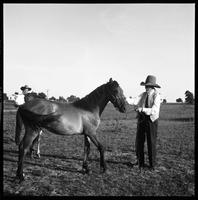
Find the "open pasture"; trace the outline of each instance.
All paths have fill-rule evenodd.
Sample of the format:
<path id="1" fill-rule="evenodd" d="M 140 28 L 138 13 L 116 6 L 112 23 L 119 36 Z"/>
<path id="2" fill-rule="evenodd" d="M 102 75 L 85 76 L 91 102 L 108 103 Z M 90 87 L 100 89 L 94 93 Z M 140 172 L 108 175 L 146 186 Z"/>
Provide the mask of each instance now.
<path id="1" fill-rule="evenodd" d="M 18 149 L 14 142 L 15 126 L 15 117 L 16 113 L 11 106 L 4 106 L 8 112 L 4 112 L 3 121 L 3 129 L 4 133 L 3 138 L 3 183 L 4 195 L 16 195 L 55 196 L 83 196 L 87 195 L 108 196 L 158 196 L 190 196 L 194 195 L 194 133 L 194 106 L 182 104 L 162 104 L 159 123 L 157 146 L 157 161 L 158 163 L 154 172 L 146 169 L 140 172 L 137 167 L 130 168 L 129 161 L 135 162 L 135 156 L 136 113 L 133 111 L 133 107 L 129 106 L 127 114 L 121 114 L 113 108 L 112 104 L 108 104 L 103 113 L 98 131 L 98 137 L 106 149 L 105 157 L 109 173 L 105 174 L 100 174 L 99 169 L 99 153 L 93 143 L 91 146 L 89 165 L 92 172 L 89 176 L 81 173 L 83 154 L 84 138 L 81 136 L 58 136 L 47 131 L 41 137 L 41 159 L 32 159 L 26 157 L 24 165 L 24 171 L 26 174 L 26 180 L 20 184 L 15 178 L 17 166 L 18 154 Z M 145 148 L 146 153 L 148 148 Z"/>

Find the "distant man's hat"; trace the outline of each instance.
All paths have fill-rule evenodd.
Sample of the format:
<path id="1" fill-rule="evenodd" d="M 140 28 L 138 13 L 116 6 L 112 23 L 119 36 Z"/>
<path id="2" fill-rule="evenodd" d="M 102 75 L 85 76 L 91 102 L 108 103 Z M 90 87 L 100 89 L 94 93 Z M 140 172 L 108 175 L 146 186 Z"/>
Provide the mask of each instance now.
<path id="1" fill-rule="evenodd" d="M 27 86 L 29 85 L 24 85 L 26 86 L 23 86 L 20 88 L 22 91 L 26 89 L 28 89 L 30 92 L 31 88 L 29 87 Z"/>
<path id="2" fill-rule="evenodd" d="M 158 88 L 162 88 L 157 84 L 156 83 L 156 77 L 152 75 L 148 75 L 145 82 L 141 82 L 140 85 L 143 86 L 150 86 Z"/>

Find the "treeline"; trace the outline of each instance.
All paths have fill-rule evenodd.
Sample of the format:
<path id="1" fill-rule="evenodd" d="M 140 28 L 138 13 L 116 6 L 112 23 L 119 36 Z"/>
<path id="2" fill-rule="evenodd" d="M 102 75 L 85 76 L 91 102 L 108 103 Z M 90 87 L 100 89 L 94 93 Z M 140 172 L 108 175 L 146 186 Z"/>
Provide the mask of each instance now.
<path id="1" fill-rule="evenodd" d="M 177 103 L 181 103 L 194 104 L 195 100 L 194 95 L 193 97 L 193 93 L 188 90 L 184 93 L 185 97 L 185 98 L 184 102 L 182 98 L 177 98 L 176 101 Z M 162 99 L 162 103 L 167 103 L 167 100 L 166 99 Z"/>
<path id="2" fill-rule="evenodd" d="M 46 94 L 42 92 L 38 93 L 34 92 L 30 92 L 32 93 L 27 94 L 32 96 L 35 97 L 40 98 L 47 99 L 51 100 L 52 101 L 64 102 L 71 103 L 80 99 L 81 98 L 74 96 L 76 95 L 70 95 L 69 97 L 65 98 L 63 96 L 59 96 L 59 98 L 56 98 L 53 96 L 49 98 L 47 98 L 47 95 Z M 185 101 L 183 102 L 182 98 L 177 98 L 176 101 L 177 103 L 181 103 L 194 104 L 195 100 L 193 93 L 188 90 L 184 93 L 185 97 Z M 9 99 L 6 93 L 3 93 L 3 100 L 9 100 Z M 162 103 L 167 103 L 167 101 L 168 100 L 164 99 L 163 98 Z M 18 95 L 17 91 L 16 93 L 15 91 L 15 95 Z"/>
<path id="3" fill-rule="evenodd" d="M 65 98 L 63 96 L 59 96 L 59 98 L 55 98 L 54 96 L 50 97 L 49 100 L 54 101 L 62 102 L 65 103 L 63 102 L 71 103 L 80 99 L 81 98 L 74 96 L 76 95 L 70 95 L 69 97 Z M 28 95 L 39 98 L 48 99 L 46 94 L 42 92 L 37 94 L 38 93 L 32 92 L 30 93 L 28 93 Z"/>
<path id="4" fill-rule="evenodd" d="M 188 90 L 184 93 L 185 95 L 185 103 L 192 104 L 194 104 L 195 100 L 194 95 L 193 97 L 193 93 Z M 182 98 L 178 98 L 177 97 L 176 102 L 180 103 L 184 103 L 183 102 Z"/>
<path id="5" fill-rule="evenodd" d="M 57 99 L 54 97 L 53 96 L 48 99 L 52 101 L 64 102 L 71 103 L 76 101 L 80 99 L 80 98 L 73 95 L 71 95 L 65 99 L 63 96 L 59 96 L 59 98 Z"/>
<path id="6" fill-rule="evenodd" d="M 69 97 L 65 98 L 63 96 L 59 96 L 59 98 L 56 98 L 53 96 L 49 98 L 47 96 L 44 92 L 37 93 L 32 91 L 33 92 L 28 93 L 27 96 L 29 98 L 33 97 L 36 98 L 48 99 L 52 101 L 64 102 L 71 103 L 80 99 L 81 98 L 74 96 L 76 95 L 70 95 Z M 5 92 L 4 94 L 3 92 L 3 100 L 10 100 Z M 13 94 L 13 96 L 18 95 L 18 92 L 15 92 L 15 94 Z"/>

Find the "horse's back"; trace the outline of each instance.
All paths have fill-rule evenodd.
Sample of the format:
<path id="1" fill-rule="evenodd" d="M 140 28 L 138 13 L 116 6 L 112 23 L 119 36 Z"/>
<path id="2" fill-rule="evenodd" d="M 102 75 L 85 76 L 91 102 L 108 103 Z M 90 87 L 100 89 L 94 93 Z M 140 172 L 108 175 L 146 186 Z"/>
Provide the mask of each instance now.
<path id="1" fill-rule="evenodd" d="M 56 105 L 54 105 L 54 103 L 48 100 L 43 99 L 39 98 L 35 98 L 30 101 L 27 101 L 26 103 L 21 106 L 21 109 L 30 111 L 30 112 L 40 115 L 47 115 L 56 111 L 55 110 Z"/>
<path id="2" fill-rule="evenodd" d="M 75 106 L 72 105 L 74 104 L 56 102 L 44 99 L 38 98 L 36 98 L 32 100 L 27 102 L 21 106 L 22 111 L 23 110 L 27 110 L 35 114 L 40 115 L 47 115 L 53 113 L 58 115 L 69 116 L 71 118 L 75 117 L 81 113 L 81 109 L 75 107 Z"/>

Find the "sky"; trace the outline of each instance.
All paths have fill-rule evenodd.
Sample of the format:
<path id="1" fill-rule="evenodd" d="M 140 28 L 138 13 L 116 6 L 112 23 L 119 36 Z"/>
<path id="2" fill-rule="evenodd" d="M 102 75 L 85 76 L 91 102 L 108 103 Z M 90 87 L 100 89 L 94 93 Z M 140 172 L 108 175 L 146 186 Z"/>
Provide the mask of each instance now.
<path id="1" fill-rule="evenodd" d="M 48 93 L 49 97 L 53 96 L 57 98 L 60 96 L 66 98 L 72 95 L 82 98 L 99 86 L 107 82 L 111 77 L 118 82 L 123 90 L 126 97 L 130 96 L 135 97 L 145 90 L 144 86 L 140 86 L 140 82 L 145 81 L 148 75 L 152 75 L 156 76 L 157 84 L 162 87 L 158 90 L 163 98 L 170 102 L 175 102 L 177 98 L 185 98 L 185 91 L 188 90 L 194 94 L 195 78 L 195 57 L 194 53 L 195 45 L 195 4 L 189 4 L 3 4 L 3 32 L 4 42 L 3 81 L 4 93 L 10 96 L 15 92 L 21 92 L 20 87 L 26 84 L 30 86 L 34 92 L 41 92 Z"/>

